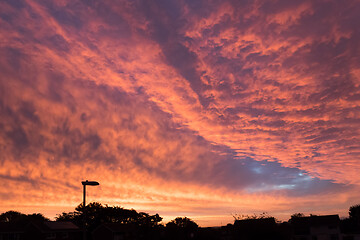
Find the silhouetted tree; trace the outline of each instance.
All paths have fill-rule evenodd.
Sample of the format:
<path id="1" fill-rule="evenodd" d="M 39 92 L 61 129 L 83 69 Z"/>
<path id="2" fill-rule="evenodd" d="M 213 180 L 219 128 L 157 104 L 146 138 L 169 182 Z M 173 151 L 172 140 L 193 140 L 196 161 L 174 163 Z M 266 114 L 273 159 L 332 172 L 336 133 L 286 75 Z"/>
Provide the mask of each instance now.
<path id="1" fill-rule="evenodd" d="M 302 213 L 295 213 L 291 215 L 291 218 L 299 218 L 304 217 L 306 216 Z"/>
<path id="2" fill-rule="evenodd" d="M 195 235 L 198 228 L 198 225 L 192 220 L 186 217 L 178 217 L 166 224 L 166 228 L 168 237 L 170 239 L 190 239 L 194 238 Z"/>
<path id="3" fill-rule="evenodd" d="M 356 205 L 350 206 L 349 211 L 349 217 L 341 220 L 341 228 L 342 232 L 347 233 L 357 232 L 360 228 L 360 204 L 358 204 Z"/>
<path id="4" fill-rule="evenodd" d="M 15 211 L 7 211 L 7 212 L 0 214 L 0 222 L 7 222 L 19 224 L 24 224 L 28 223 L 32 221 L 49 221 L 49 219 L 43 216 L 41 213 L 25 214 Z"/>
<path id="5" fill-rule="evenodd" d="M 78 226 L 82 226 L 83 222 L 83 216 L 81 212 L 73 211 L 75 212 L 67 212 L 69 213 L 63 212 L 63 213 L 58 215 L 55 219 L 57 220 L 55 221 L 68 221 L 72 222 L 76 225 Z"/>
<path id="6" fill-rule="evenodd" d="M 342 220 L 341 223 L 342 230 L 345 232 L 353 232 L 358 230 L 359 228 L 360 230 L 360 204 L 355 205 L 349 207 L 349 217 L 345 219 Z"/>
<path id="7" fill-rule="evenodd" d="M 359 224 L 360 224 L 360 204 L 356 204 L 358 205 L 354 205 L 349 208 L 349 218 L 353 220 L 355 222 Z"/>
<path id="8" fill-rule="evenodd" d="M 83 226 L 85 217 L 86 218 L 85 222 L 88 230 L 91 231 L 98 226 L 103 223 L 111 223 L 132 224 L 144 228 L 152 228 L 158 225 L 163 219 L 157 214 L 153 215 L 149 215 L 148 213 L 140 212 L 139 213 L 133 209 L 125 209 L 117 206 L 113 206 L 103 205 L 97 202 L 92 202 L 85 206 L 85 207 L 81 204 L 76 207 L 74 212 L 65 213 L 64 212 L 56 217 L 56 221 L 70 221 L 79 226 Z"/>
<path id="9" fill-rule="evenodd" d="M 16 222 L 26 217 L 26 215 L 16 211 L 8 211 L 6 212 L 1 214 L 0 217 L 0 222 Z"/>
<path id="10" fill-rule="evenodd" d="M 256 219 L 260 219 L 273 218 L 266 212 L 264 212 L 258 215 L 254 213 L 253 215 L 244 215 L 234 214 L 233 217 L 235 221 L 237 220 L 241 220 Z"/>
<path id="11" fill-rule="evenodd" d="M 198 225 L 192 220 L 186 217 L 178 217 L 166 224 L 166 227 L 171 227 L 186 228 L 194 229 L 198 228 Z"/>
<path id="12" fill-rule="evenodd" d="M 298 219 L 301 218 L 305 217 L 306 216 L 302 213 L 296 213 L 292 214 L 290 219 L 289 222 L 292 223 Z"/>

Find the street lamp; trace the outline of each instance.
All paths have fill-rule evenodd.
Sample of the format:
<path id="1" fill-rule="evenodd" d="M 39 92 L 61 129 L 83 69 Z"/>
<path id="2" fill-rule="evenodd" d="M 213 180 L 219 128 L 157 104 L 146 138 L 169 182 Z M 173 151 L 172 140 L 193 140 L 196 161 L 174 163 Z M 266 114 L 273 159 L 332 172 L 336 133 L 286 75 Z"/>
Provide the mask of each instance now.
<path id="1" fill-rule="evenodd" d="M 91 181 L 85 180 L 87 181 L 82 181 L 83 189 L 83 201 L 84 217 L 84 224 L 83 235 L 83 239 L 86 240 L 86 210 L 85 208 L 86 204 L 86 188 L 87 184 L 89 186 L 95 186 L 99 185 L 99 183 L 95 181 Z"/>
<path id="2" fill-rule="evenodd" d="M 86 187 L 87 185 L 91 186 L 95 186 L 99 185 L 99 183 L 95 181 L 91 181 L 85 180 L 87 181 L 82 181 L 83 189 L 83 205 L 84 209 L 86 205 L 85 206 L 86 202 L 85 202 L 86 200 Z"/>

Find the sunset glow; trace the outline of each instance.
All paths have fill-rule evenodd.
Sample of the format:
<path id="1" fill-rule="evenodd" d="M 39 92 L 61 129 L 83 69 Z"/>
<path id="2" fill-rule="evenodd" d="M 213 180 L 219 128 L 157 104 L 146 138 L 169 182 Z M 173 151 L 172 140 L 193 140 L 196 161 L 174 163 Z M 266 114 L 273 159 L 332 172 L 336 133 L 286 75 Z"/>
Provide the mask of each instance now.
<path id="1" fill-rule="evenodd" d="M 88 200 L 159 214 L 166 222 L 178 216 L 189 216 L 201 226 L 218 226 L 233 222 L 233 214 L 257 214 L 266 212 L 280 220 L 287 220 L 294 212 L 346 215 L 350 205 L 360 203 L 360 5 L 358 0 L 289 1 L 285 0 L 261 1 L 127 0 L 121 1 L 64 0 L 58 1 L 6 0 L 0 3 L 0 212 L 15 210 L 27 213 L 40 212 L 51 218 L 64 211 L 71 211 L 82 202 L 82 181 L 86 179 L 100 181 L 100 187 L 89 188 Z"/>

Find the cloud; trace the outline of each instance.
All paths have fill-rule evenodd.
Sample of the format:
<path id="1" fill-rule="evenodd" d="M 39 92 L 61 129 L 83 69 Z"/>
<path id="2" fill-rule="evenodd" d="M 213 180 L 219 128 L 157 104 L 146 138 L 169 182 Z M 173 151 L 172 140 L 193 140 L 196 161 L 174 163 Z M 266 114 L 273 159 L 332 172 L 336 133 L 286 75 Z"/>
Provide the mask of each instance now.
<path id="1" fill-rule="evenodd" d="M 80 180 L 92 178 L 101 181 L 101 193 L 94 193 L 94 198 L 109 202 L 171 213 L 185 211 L 205 215 L 212 209 L 237 210 L 240 205 L 249 210 L 261 211 L 260 206 L 281 215 L 288 209 L 319 207 L 323 213 L 340 205 L 344 213 L 359 185 L 358 169 L 359 145 L 359 35 L 357 23 L 359 5 L 355 0 L 340 5 L 334 1 L 304 2 L 274 1 L 263 3 L 248 1 L 123 1 L 118 5 L 111 2 L 67 1 L 41 4 L 36 1 L 5 1 L 0 4 L 0 34 L 4 40 L 0 43 L 0 103 L 0 161 L 2 166 L 0 175 L 4 183 L 0 196 L 6 207 L 12 207 L 48 205 L 59 201 L 56 192 L 64 196 L 59 206 L 77 205 Z M 324 208 L 317 203 L 318 196 L 329 197 L 341 194 Z"/>

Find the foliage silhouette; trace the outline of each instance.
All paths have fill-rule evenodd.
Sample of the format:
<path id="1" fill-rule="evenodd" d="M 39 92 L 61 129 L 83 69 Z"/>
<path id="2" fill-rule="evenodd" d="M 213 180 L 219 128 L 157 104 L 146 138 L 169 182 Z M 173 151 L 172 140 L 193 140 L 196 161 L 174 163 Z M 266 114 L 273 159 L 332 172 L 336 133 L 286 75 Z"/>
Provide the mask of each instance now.
<path id="1" fill-rule="evenodd" d="M 304 217 L 306 216 L 302 213 L 295 213 L 291 215 L 291 218 L 299 218 Z"/>
<path id="2" fill-rule="evenodd" d="M 56 221 L 70 221 L 79 227 L 86 226 L 89 238 L 94 230 L 103 223 L 111 223 L 107 225 L 110 225 L 118 223 L 125 229 L 135 229 L 137 235 L 137 239 L 178 240 L 196 240 L 235 239 L 247 239 L 253 240 L 264 239 L 289 240 L 294 233 L 296 225 L 303 227 L 302 223 L 307 223 L 303 220 L 316 216 L 314 215 L 306 216 L 302 213 L 294 213 L 291 217 L 288 223 L 279 223 L 275 218 L 270 216 L 265 212 L 259 215 L 237 215 L 233 216 L 235 219 L 234 224 L 229 224 L 220 228 L 201 228 L 192 220 L 186 217 L 178 217 L 168 222 L 165 226 L 161 224 L 162 218 L 157 214 L 153 215 L 143 212 L 138 212 L 133 209 L 126 209 L 121 207 L 104 205 L 97 202 L 92 202 L 85 206 L 81 204 L 77 206 L 73 212 L 64 212 L 56 217 Z M 23 226 L 32 221 L 50 221 L 40 213 L 29 214 L 25 214 L 15 211 L 8 211 L 0 215 L 0 223 L 12 224 L 13 223 L 17 226 Z M 341 232 L 348 234 L 358 233 L 360 226 L 360 204 L 349 207 L 349 217 L 341 220 Z"/>
<path id="3" fill-rule="evenodd" d="M 32 221 L 49 221 L 49 219 L 43 216 L 41 213 L 25 214 L 15 211 L 7 211 L 7 212 L 0 214 L 0 222 L 6 222 L 20 224 L 24 224 L 28 223 Z"/>
<path id="4" fill-rule="evenodd" d="M 360 223 L 360 204 L 356 204 L 358 205 L 354 205 L 349 208 L 349 218 L 353 220 L 358 223 Z"/>
<path id="5" fill-rule="evenodd" d="M 85 219 L 86 228 L 91 231 L 101 224 L 104 223 L 111 223 L 130 224 L 135 225 L 142 228 L 153 228 L 159 225 L 162 219 L 158 214 L 152 215 L 142 212 L 138 212 L 133 209 L 125 209 L 117 206 L 113 206 L 103 205 L 97 202 L 92 202 L 85 206 L 85 207 L 81 204 L 76 207 L 74 212 L 65 213 L 64 212 L 56 217 L 56 221 L 70 221 L 79 226 L 83 226 Z"/>
<path id="6" fill-rule="evenodd" d="M 302 213 L 295 213 L 293 214 L 292 214 L 290 219 L 289 222 L 292 223 L 301 218 L 303 218 L 306 216 Z"/>
<path id="7" fill-rule="evenodd" d="M 198 228 L 198 225 L 192 220 L 186 217 L 177 217 L 166 224 L 166 231 L 168 239 L 192 239 L 194 238 Z"/>
<path id="8" fill-rule="evenodd" d="M 167 227 L 173 228 L 171 227 L 179 228 L 190 229 L 194 229 L 198 228 L 198 225 L 192 220 L 186 217 L 178 217 L 166 224 L 166 228 Z"/>
<path id="9" fill-rule="evenodd" d="M 237 220 L 241 220 L 256 219 L 263 219 L 272 218 L 272 216 L 271 216 L 266 212 L 264 212 L 258 215 L 254 213 L 253 215 L 244 215 L 234 214 L 232 215 L 235 221 Z"/>
<path id="10" fill-rule="evenodd" d="M 355 205 L 349 207 L 349 217 L 344 219 L 341 221 L 341 225 L 342 231 L 347 232 L 356 232 L 360 230 L 360 204 Z"/>

